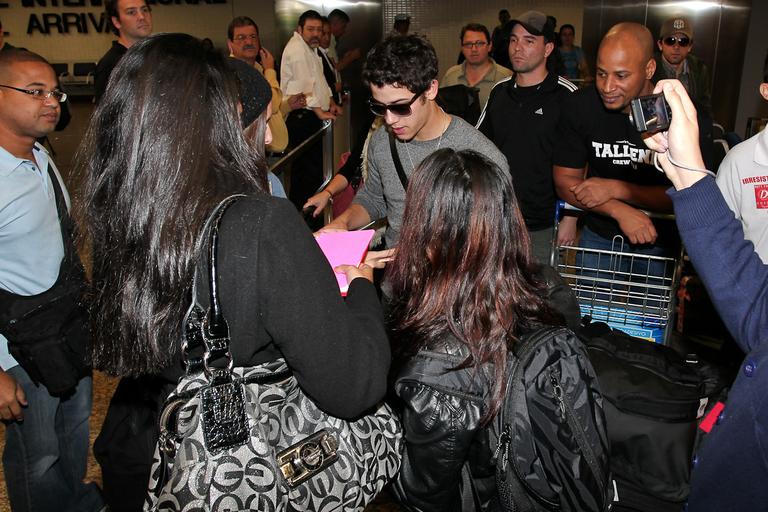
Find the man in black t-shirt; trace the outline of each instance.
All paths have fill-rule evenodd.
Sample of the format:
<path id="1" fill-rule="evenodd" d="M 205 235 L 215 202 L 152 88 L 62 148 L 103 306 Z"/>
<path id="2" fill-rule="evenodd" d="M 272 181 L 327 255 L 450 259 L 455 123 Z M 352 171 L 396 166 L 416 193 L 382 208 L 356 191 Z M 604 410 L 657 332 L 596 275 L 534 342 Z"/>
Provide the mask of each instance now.
<path id="1" fill-rule="evenodd" d="M 516 195 L 531 239 L 533 254 L 540 263 L 548 263 L 552 240 L 554 209 L 556 199 L 552 176 L 552 158 L 556 142 L 556 132 L 563 102 L 577 88 L 571 82 L 547 71 L 547 60 L 554 49 L 554 26 L 544 13 L 529 11 L 513 19 L 508 49 L 514 75 L 497 83 L 493 88 L 478 124 L 478 129 L 495 144 L 507 158 L 514 181 Z"/>
<path id="2" fill-rule="evenodd" d="M 616 235 L 623 235 L 632 246 L 652 246 L 657 242 L 658 232 L 652 221 L 640 209 L 665 213 L 671 211 L 671 203 L 665 192 L 670 182 L 653 167 L 652 154 L 628 119 L 631 99 L 652 93 L 654 85 L 651 80 L 656 67 L 652 52 L 653 39 L 647 28 L 635 23 L 621 23 L 612 27 L 601 42 L 598 52 L 596 86 L 579 91 L 567 99 L 558 134 L 558 143 L 554 159 L 554 178 L 558 195 L 568 202 L 589 211 L 586 220 L 587 231 L 609 241 Z"/>
<path id="3" fill-rule="evenodd" d="M 566 99 L 558 133 L 558 144 L 555 151 L 553 172 L 557 193 L 563 200 L 587 211 L 580 247 L 627 252 L 659 256 L 669 254 L 676 234 L 673 226 L 656 225 L 642 210 L 666 213 L 671 212 L 671 203 L 665 191 L 670 185 L 665 176 L 654 168 L 651 151 L 644 144 L 641 136 L 628 120 L 631 99 L 652 93 L 654 86 L 651 81 L 656 65 L 653 56 L 653 39 L 647 28 L 637 23 L 621 23 L 611 28 L 601 42 L 598 52 L 595 86 L 580 90 Z M 635 267 L 623 271 L 635 273 L 648 273 L 658 276 L 664 272 L 663 264 L 653 263 L 650 268 Z M 582 263 L 585 268 L 601 268 L 611 260 L 606 257 L 597 262 L 585 259 Z M 623 239 L 613 239 L 620 234 Z"/>
<path id="4" fill-rule="evenodd" d="M 145 0 L 106 0 L 105 5 L 105 11 L 111 27 L 118 38 L 97 64 L 94 76 L 95 95 L 97 103 L 106 90 L 110 75 L 127 50 L 135 43 L 148 36 L 152 33 L 152 21 L 151 10 Z"/>

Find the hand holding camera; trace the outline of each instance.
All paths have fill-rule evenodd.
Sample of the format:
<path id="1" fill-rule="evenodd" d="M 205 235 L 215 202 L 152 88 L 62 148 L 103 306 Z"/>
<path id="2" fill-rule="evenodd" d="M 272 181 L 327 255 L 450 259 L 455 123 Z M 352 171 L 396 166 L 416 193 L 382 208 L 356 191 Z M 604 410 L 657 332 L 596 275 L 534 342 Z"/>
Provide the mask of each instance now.
<path id="1" fill-rule="evenodd" d="M 662 93 L 672 115 L 670 121 L 668 131 L 655 133 L 644 140 L 647 146 L 658 153 L 657 158 L 658 163 L 674 186 L 678 190 L 692 185 L 711 172 L 705 169 L 699 146 L 699 133 L 696 110 L 683 85 L 677 80 L 662 80 L 657 83 L 654 90 L 655 94 Z"/>

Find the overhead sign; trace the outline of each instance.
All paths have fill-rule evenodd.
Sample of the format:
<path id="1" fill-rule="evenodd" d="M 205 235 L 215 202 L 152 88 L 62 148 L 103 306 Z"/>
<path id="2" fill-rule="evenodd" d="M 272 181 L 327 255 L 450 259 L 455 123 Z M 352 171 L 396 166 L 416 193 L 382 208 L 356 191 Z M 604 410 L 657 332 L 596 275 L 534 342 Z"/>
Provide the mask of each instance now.
<path id="1" fill-rule="evenodd" d="M 21 0 L 21 8 L 97 8 L 89 12 L 70 12 L 64 11 L 37 13 L 31 13 L 28 20 L 26 33 L 30 35 L 37 33 L 42 34 L 56 33 L 61 34 L 77 33 L 81 34 L 96 33 L 107 33 L 110 29 L 104 8 L 104 0 Z M 228 0 L 146 0 L 148 5 L 158 5 L 169 6 L 180 5 L 187 6 L 192 5 L 225 4 Z M 10 8 L 8 2 L 0 2 L 0 8 Z"/>

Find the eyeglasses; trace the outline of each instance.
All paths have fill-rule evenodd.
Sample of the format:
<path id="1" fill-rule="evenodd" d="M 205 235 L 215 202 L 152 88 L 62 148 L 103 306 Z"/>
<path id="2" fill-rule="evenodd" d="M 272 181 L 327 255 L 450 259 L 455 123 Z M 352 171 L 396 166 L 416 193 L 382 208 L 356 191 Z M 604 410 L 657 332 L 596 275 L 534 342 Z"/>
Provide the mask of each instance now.
<path id="1" fill-rule="evenodd" d="M 31 89 L 24 89 L 0 84 L 0 87 L 7 88 L 24 93 L 41 100 L 45 100 L 53 97 L 57 102 L 61 103 L 65 102 L 67 98 L 67 94 L 57 89 L 53 90 Z"/>
<path id="2" fill-rule="evenodd" d="M 669 36 L 663 39 L 664 44 L 668 46 L 673 46 L 677 43 L 680 47 L 685 48 L 691 43 L 691 39 L 685 36 L 679 37 L 673 36 Z"/>
<path id="3" fill-rule="evenodd" d="M 411 105 L 425 92 L 423 90 L 413 95 L 415 96 L 407 103 L 383 104 L 372 99 L 369 99 L 369 106 L 371 111 L 377 116 L 384 116 L 388 110 L 398 117 L 406 117 L 411 115 L 412 113 Z"/>
<path id="4" fill-rule="evenodd" d="M 475 42 L 470 42 L 462 43 L 462 47 L 468 49 L 475 47 L 479 49 L 484 47 L 488 45 L 488 43 L 484 41 L 473 41 Z"/>
<path id="5" fill-rule="evenodd" d="M 241 42 L 248 40 L 254 41 L 258 40 L 258 34 L 253 34 L 247 35 L 241 34 L 234 37 L 234 41 Z"/>

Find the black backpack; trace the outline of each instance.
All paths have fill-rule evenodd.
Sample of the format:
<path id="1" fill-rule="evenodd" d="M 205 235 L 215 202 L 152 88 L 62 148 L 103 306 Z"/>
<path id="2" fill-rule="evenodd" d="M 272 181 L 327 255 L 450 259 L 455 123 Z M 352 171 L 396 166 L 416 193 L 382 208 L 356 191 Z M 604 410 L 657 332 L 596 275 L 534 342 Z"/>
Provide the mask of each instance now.
<path id="1" fill-rule="evenodd" d="M 683 357 L 672 348 L 632 337 L 601 322 L 590 323 L 585 319 L 584 326 L 578 330 L 599 378 L 605 401 L 604 408 L 608 426 L 611 466 L 617 492 L 614 509 L 662 512 L 680 510 L 688 495 L 691 463 L 699 436 L 698 421 L 724 395 L 727 378 L 718 368 L 700 361 L 694 356 Z"/>
<path id="2" fill-rule="evenodd" d="M 565 328 L 548 327 L 523 336 L 514 349 L 509 361 L 509 377 L 504 402 L 496 421 L 499 436 L 496 451 L 496 476 L 499 499 L 503 510 L 520 512 L 554 510 L 587 512 L 608 510 L 612 496 L 609 471 L 609 449 L 602 397 L 596 375 L 583 345 L 573 332 Z"/>

